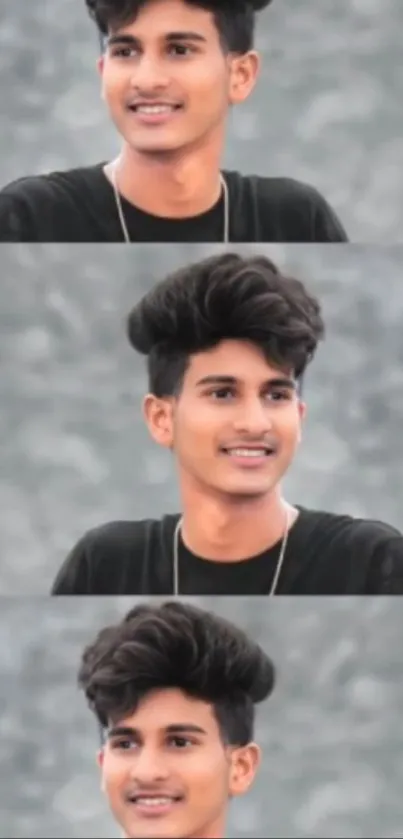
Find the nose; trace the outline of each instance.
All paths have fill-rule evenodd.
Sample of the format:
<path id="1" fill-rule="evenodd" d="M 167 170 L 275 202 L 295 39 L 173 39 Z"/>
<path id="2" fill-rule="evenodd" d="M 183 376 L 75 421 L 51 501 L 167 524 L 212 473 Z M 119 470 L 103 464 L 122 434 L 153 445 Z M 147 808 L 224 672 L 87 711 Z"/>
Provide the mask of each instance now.
<path id="1" fill-rule="evenodd" d="M 141 786 L 145 786 L 166 780 L 169 774 L 167 763 L 164 759 L 160 752 L 153 748 L 142 748 L 136 755 L 136 757 L 132 764 L 130 772 L 131 778 L 137 782 Z"/>
<path id="2" fill-rule="evenodd" d="M 245 434 L 251 436 L 261 437 L 264 434 L 272 430 L 273 425 L 268 406 L 263 404 L 260 398 L 247 399 L 238 404 L 233 422 L 234 430 L 239 434 Z"/>
<path id="3" fill-rule="evenodd" d="M 166 89 L 169 83 L 169 80 L 164 63 L 152 54 L 148 54 L 141 57 L 133 70 L 131 78 L 131 85 L 142 95 L 147 95 L 148 93 Z"/>

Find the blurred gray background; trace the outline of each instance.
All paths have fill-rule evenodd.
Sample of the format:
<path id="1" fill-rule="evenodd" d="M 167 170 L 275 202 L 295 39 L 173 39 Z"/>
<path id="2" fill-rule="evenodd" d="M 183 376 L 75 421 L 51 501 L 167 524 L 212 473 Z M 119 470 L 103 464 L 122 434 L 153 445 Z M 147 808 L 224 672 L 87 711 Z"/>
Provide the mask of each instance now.
<path id="1" fill-rule="evenodd" d="M 152 441 L 143 422 L 141 403 L 147 386 L 144 358 L 133 351 L 125 337 L 126 315 L 139 298 L 170 270 L 226 249 L 224 245 L 166 245 L 159 248 L 145 244 L 134 247 L 117 245 L 93 246 L 3 245 L 0 284 L 0 594 L 46 594 L 64 557 L 85 530 L 113 519 L 150 517 L 180 510 L 173 456 Z M 403 336 L 402 247 L 384 248 L 347 245 L 248 246 L 238 249 L 242 254 L 263 253 L 274 259 L 282 269 L 298 276 L 321 299 L 328 333 L 306 375 L 304 396 L 309 406 L 301 449 L 285 483 L 288 501 L 315 508 L 381 519 L 402 529 L 403 395 Z"/>
<path id="2" fill-rule="evenodd" d="M 403 2 L 397 0 L 276 0 L 258 17 L 257 45 L 263 56 L 263 70 L 258 86 L 250 101 L 235 111 L 228 139 L 225 161 L 227 167 L 262 175 L 288 175 L 310 183 L 323 192 L 342 219 L 353 242 L 403 242 Z M 0 5 L 0 72 L 3 83 L 0 149 L 0 186 L 24 175 L 97 163 L 114 157 L 120 144 L 101 101 L 95 64 L 99 50 L 96 30 L 87 16 L 83 0 L 57 0 L 57 14 L 54 0 L 14 0 Z"/>
<path id="3" fill-rule="evenodd" d="M 403 837 L 403 729 L 401 723 L 403 684 L 401 645 L 403 614 L 400 601 L 384 598 L 305 598 L 283 598 L 270 602 L 265 598 L 196 598 L 195 602 L 242 625 L 273 656 L 278 668 L 278 686 L 271 698 L 260 707 L 256 735 L 264 751 L 263 767 L 250 794 L 234 803 L 227 835 L 233 837 L 288 837 L 318 839 L 368 837 Z M 99 742 L 96 724 L 75 684 L 80 652 L 102 626 L 118 619 L 136 602 L 135 598 L 74 598 L 20 600 L 3 599 L 0 617 L 0 785 L 1 837 L 40 839 L 118 836 L 101 793 L 95 757 Z"/>

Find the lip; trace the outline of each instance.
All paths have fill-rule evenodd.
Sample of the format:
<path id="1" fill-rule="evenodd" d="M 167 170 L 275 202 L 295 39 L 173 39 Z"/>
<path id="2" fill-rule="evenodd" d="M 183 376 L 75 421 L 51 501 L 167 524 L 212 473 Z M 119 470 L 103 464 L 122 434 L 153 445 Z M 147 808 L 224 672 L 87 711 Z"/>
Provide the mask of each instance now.
<path id="1" fill-rule="evenodd" d="M 176 103 L 160 102 L 149 102 L 144 101 L 131 103 L 127 107 L 127 109 L 136 120 L 141 123 L 147 125 L 157 125 L 164 124 L 175 118 L 183 109 L 183 106 Z M 168 107 L 168 111 L 157 113 L 145 113 L 134 108 L 142 106 L 147 107 L 159 106 Z"/>
<path id="2" fill-rule="evenodd" d="M 143 818 L 150 819 L 161 818 L 170 815 L 178 805 L 183 804 L 183 799 L 175 798 L 163 804 L 153 805 L 147 805 L 139 801 L 128 800 L 131 807 L 135 809 L 137 815 Z M 164 796 L 143 796 L 146 798 L 158 798 Z"/>
<path id="3" fill-rule="evenodd" d="M 231 446 L 221 450 L 221 453 L 228 458 L 232 465 L 245 469 L 249 469 L 253 470 L 260 469 L 266 466 L 276 453 L 274 448 L 270 447 L 270 451 L 264 454 L 251 456 L 235 454 L 227 449 L 240 449 L 254 451 L 264 447 L 256 446 Z"/>

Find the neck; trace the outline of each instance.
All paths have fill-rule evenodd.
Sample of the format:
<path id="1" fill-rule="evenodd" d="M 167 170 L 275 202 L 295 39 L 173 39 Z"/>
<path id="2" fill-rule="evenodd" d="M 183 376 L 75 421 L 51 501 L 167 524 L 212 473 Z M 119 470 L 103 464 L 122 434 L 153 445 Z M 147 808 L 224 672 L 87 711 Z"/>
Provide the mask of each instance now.
<path id="1" fill-rule="evenodd" d="M 287 521 L 289 526 L 295 522 L 299 511 L 287 504 L 282 497 L 280 487 L 265 496 L 257 498 L 235 499 L 213 497 L 194 489 L 190 492 L 182 487 L 183 520 L 181 530 L 184 543 L 193 553 L 204 558 L 223 562 L 228 561 L 237 561 L 257 555 L 276 544 L 284 535 Z"/>
<path id="2" fill-rule="evenodd" d="M 214 147 L 200 148 L 187 153 L 157 154 L 141 154 L 125 144 L 117 159 L 105 167 L 105 174 L 111 182 L 114 169 L 119 193 L 138 208 L 153 215 L 168 218 L 185 218 L 199 215 L 210 210 L 219 199 L 221 193 L 220 168 L 221 144 Z"/>

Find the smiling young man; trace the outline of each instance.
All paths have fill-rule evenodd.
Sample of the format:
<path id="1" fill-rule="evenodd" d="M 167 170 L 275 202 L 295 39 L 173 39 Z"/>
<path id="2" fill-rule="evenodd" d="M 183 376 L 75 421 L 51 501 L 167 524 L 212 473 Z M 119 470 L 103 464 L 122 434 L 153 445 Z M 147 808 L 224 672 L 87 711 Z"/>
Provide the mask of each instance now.
<path id="1" fill-rule="evenodd" d="M 99 64 L 103 96 L 122 141 L 121 152 L 115 160 L 89 167 L 18 179 L 0 192 L 0 241 L 116 242 L 247 241 L 333 242 L 346 240 L 345 231 L 331 208 L 317 190 L 290 178 L 245 176 L 235 171 L 222 171 L 221 164 L 230 108 L 245 101 L 253 90 L 259 71 L 259 56 L 253 48 L 255 13 L 272 0 L 86 0 L 86 5 L 99 30 L 103 46 Z"/>
<path id="2" fill-rule="evenodd" d="M 103 788 L 114 816 L 126 839 L 219 839 L 224 836 L 228 808 L 231 798 L 244 794 L 251 786 L 260 761 L 260 748 L 253 742 L 255 705 L 268 697 L 274 688 L 275 674 L 273 663 L 263 650 L 234 625 L 209 612 L 177 601 L 154 607 L 145 605 L 133 608 L 119 624 L 104 628 L 83 654 L 79 674 L 79 683 L 101 727 L 103 744 L 98 757 Z"/>
<path id="3" fill-rule="evenodd" d="M 183 515 L 166 515 L 161 519 L 110 523 L 88 532 L 75 546 L 60 569 L 53 587 L 53 594 L 345 594 L 403 593 L 403 536 L 386 524 L 292 506 L 283 498 L 281 482 L 298 448 L 305 409 L 300 390 L 301 378 L 324 332 L 319 304 L 297 279 L 282 275 L 270 259 L 226 253 L 183 268 L 152 289 L 131 312 L 127 325 L 131 346 L 148 357 L 149 392 L 144 401 L 145 419 L 154 441 L 172 451 L 177 465 Z"/>

